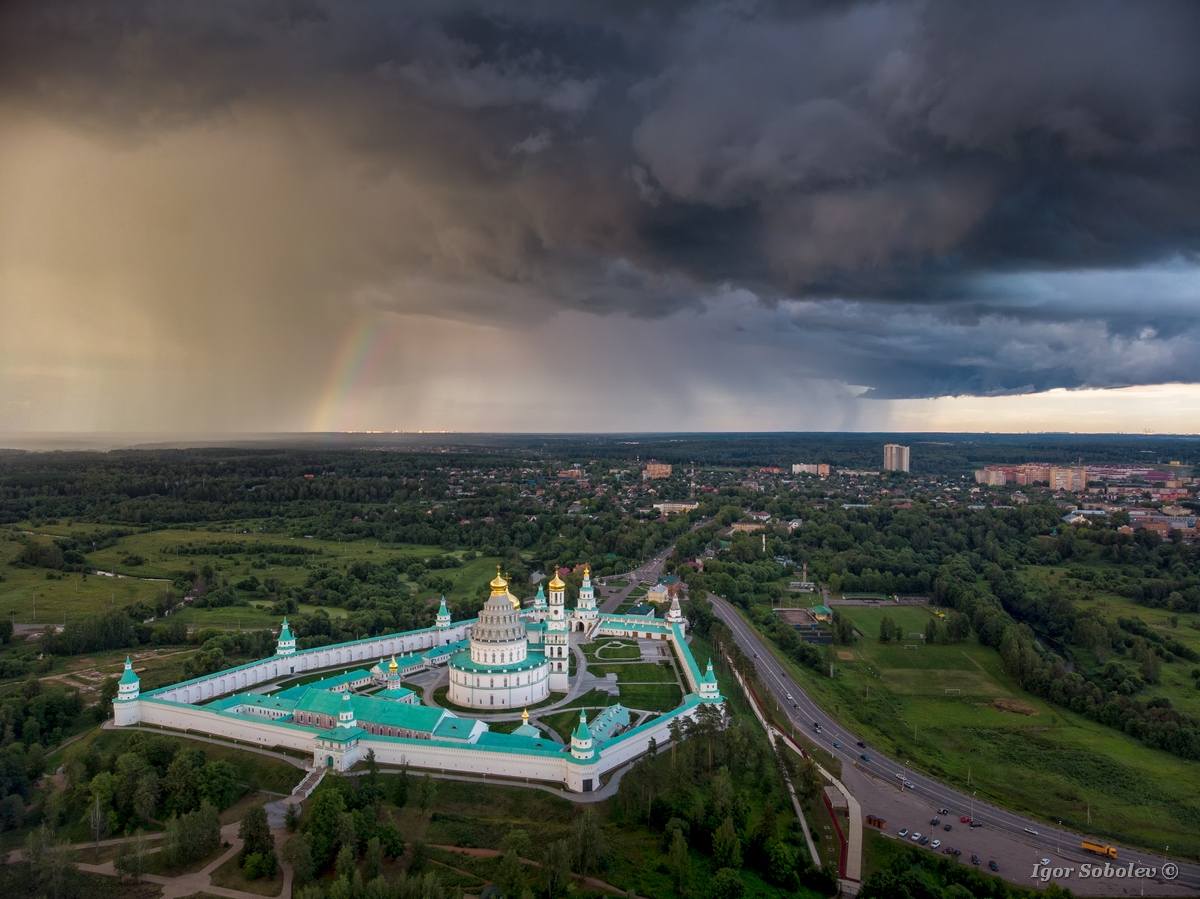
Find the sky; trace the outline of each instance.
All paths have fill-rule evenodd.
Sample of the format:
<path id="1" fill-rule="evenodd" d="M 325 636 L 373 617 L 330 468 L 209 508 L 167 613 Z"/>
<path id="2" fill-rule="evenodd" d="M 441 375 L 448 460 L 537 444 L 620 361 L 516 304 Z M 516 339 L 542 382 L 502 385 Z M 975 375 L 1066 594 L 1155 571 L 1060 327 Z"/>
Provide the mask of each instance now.
<path id="1" fill-rule="evenodd" d="M 63 432 L 202 434 L 348 430 L 577 431 L 763 430 L 1200 432 L 1200 5 L 1193 2 L 660 2 L 201 2 L 12 0 L 0 6 L 0 435 Z"/>

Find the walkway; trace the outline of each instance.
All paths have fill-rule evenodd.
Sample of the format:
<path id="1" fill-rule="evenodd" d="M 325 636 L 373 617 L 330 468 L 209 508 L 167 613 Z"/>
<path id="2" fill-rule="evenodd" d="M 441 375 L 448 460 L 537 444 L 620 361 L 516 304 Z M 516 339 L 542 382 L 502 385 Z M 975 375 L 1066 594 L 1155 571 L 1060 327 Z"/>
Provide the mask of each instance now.
<path id="1" fill-rule="evenodd" d="M 243 842 L 237 837 L 240 821 L 222 826 L 221 833 L 222 841 L 230 843 L 230 847 L 217 858 L 209 863 L 200 871 L 172 877 L 145 873 L 141 880 L 162 886 L 162 899 L 176 899 L 201 892 L 233 899 L 264 899 L 260 894 L 216 886 L 211 881 L 211 874 L 240 851 Z M 108 876 L 117 876 L 111 860 L 98 865 L 78 863 L 78 869 L 84 872 Z M 284 877 L 280 897 L 284 899 L 291 896 L 292 872 L 290 866 L 281 861 Z M 286 831 L 272 829 L 278 850 L 288 835 Z"/>

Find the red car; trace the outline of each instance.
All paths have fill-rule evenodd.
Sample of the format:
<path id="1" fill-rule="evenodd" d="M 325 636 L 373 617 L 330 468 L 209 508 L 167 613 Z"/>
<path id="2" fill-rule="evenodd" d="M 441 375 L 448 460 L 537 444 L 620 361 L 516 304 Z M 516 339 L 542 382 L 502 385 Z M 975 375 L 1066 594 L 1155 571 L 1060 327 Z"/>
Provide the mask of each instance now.
<path id="1" fill-rule="evenodd" d="M 960 818 L 960 823 L 970 823 L 972 819 L 970 816 L 965 815 Z"/>

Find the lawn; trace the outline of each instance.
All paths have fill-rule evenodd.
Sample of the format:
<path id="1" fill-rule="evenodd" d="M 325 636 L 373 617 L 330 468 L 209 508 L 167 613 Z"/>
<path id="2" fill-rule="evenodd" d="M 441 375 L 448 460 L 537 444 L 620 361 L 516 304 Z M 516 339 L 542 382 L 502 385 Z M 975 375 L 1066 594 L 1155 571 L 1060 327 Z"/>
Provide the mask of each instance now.
<path id="1" fill-rule="evenodd" d="M 612 674 L 616 674 L 619 684 L 634 683 L 667 683 L 674 684 L 678 680 L 672 664 L 667 664 L 634 662 L 608 665 L 592 664 L 588 666 L 589 673 L 602 677 Z"/>
<path id="2" fill-rule="evenodd" d="M 641 659 L 641 650 L 637 641 L 601 638 L 598 642 L 587 644 L 582 647 L 585 656 L 590 663 L 626 660 L 635 661 Z"/>
<path id="3" fill-rule="evenodd" d="M 947 646 L 924 646 L 916 650 L 880 645 L 876 639 L 861 639 L 852 648 L 854 659 L 835 663 L 835 678 L 786 662 L 789 671 L 817 702 L 880 751 L 965 790 L 970 772 L 972 790 L 992 802 L 1099 837 L 1160 850 L 1170 844 L 1172 854 L 1200 858 L 1200 800 L 1193 791 L 1179 791 L 1178 784 L 1200 781 L 1200 764 L 1145 747 L 1128 736 L 1051 705 L 1026 692 L 1005 673 L 998 653 L 973 641 Z"/>
<path id="4" fill-rule="evenodd" d="M 679 706 L 683 698 L 681 689 L 674 684 L 630 684 L 621 686 L 619 701 L 628 708 L 652 711 L 669 711 Z"/>

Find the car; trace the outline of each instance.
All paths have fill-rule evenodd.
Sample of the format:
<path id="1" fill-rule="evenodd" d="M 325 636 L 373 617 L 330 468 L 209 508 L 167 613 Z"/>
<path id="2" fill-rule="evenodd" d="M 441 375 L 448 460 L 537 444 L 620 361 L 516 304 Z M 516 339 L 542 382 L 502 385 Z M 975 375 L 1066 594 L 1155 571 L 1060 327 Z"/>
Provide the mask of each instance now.
<path id="1" fill-rule="evenodd" d="M 947 846 L 942 850 L 943 854 L 952 855 L 956 851 L 952 848 Z"/>
<path id="2" fill-rule="evenodd" d="M 970 823 L 972 819 L 969 815 L 963 815 L 960 819 L 960 823 Z"/>
<path id="3" fill-rule="evenodd" d="M 956 849 L 954 850 L 953 850 L 956 857 L 962 855 L 961 850 Z"/>
<path id="4" fill-rule="evenodd" d="M 821 733 L 822 731 L 820 725 L 816 725 L 815 728 L 815 732 L 817 733 Z"/>
<path id="5" fill-rule="evenodd" d="M 969 826 L 973 828 L 980 828 L 984 826 L 982 822 L 972 821 Z"/>
<path id="6" fill-rule="evenodd" d="M 919 842 L 922 838 L 922 834 L 919 832 L 915 832 L 911 835 L 910 839 L 915 842 Z"/>
<path id="7" fill-rule="evenodd" d="M 1037 836 L 1038 832 L 1037 830 L 1029 827 L 1025 827 L 1024 830 L 1026 833 Z"/>
<path id="8" fill-rule="evenodd" d="M 839 742 L 835 741 L 833 743 L 833 747 L 836 748 L 841 748 L 841 744 Z"/>
<path id="9" fill-rule="evenodd" d="M 863 761 L 868 762 L 870 761 L 870 757 L 866 754 L 862 754 L 861 753 L 860 758 Z"/>
<path id="10" fill-rule="evenodd" d="M 949 810 L 946 808 L 939 808 L 938 810 L 938 814 L 941 815 L 949 814 Z"/>
<path id="11" fill-rule="evenodd" d="M 952 830 L 952 824 L 948 823 L 944 825 L 943 830 L 948 832 Z"/>
<path id="12" fill-rule="evenodd" d="M 904 782 L 904 786 L 909 789 L 915 789 L 915 784 L 910 781 L 906 780 Z"/>
<path id="13" fill-rule="evenodd" d="M 798 710 L 798 705 L 797 703 L 793 703 L 793 708 L 796 710 Z"/>
<path id="14" fill-rule="evenodd" d="M 865 748 L 866 746 L 865 742 L 863 741 L 858 741 L 856 745 L 861 748 Z"/>
<path id="15" fill-rule="evenodd" d="M 927 837 L 922 837 L 920 841 L 919 840 L 919 844 L 923 846 L 929 843 L 930 842 L 929 837 L 925 836 Z"/>
<path id="16" fill-rule="evenodd" d="M 971 859 L 972 863 L 976 864 L 976 865 L 980 864 L 980 857 L 976 854 L 972 854 Z"/>
<path id="17" fill-rule="evenodd" d="M 1043 858 L 1039 860 L 1042 865 L 1049 865 L 1051 861 L 1047 858 Z"/>
<path id="18" fill-rule="evenodd" d="M 789 692 L 786 697 L 788 701 L 792 701 L 793 698 L 791 694 Z"/>
<path id="19" fill-rule="evenodd" d="M 898 833 L 898 837 L 903 837 L 907 836 L 909 832 L 907 828 L 902 828 Z"/>
<path id="20" fill-rule="evenodd" d="M 941 841 L 937 839 L 934 839 L 931 844 L 931 847 L 936 849 L 937 848 L 941 845 Z"/>
<path id="21" fill-rule="evenodd" d="M 939 818 L 935 817 L 931 819 L 930 824 L 933 826 L 940 826 L 941 822 Z"/>
<path id="22" fill-rule="evenodd" d="M 821 726 L 819 722 L 813 721 L 813 726 L 818 729 L 820 729 L 820 725 Z"/>
<path id="23" fill-rule="evenodd" d="M 989 860 L 989 868 L 994 872 L 999 872 L 1000 869 L 998 863 L 994 860 Z"/>

